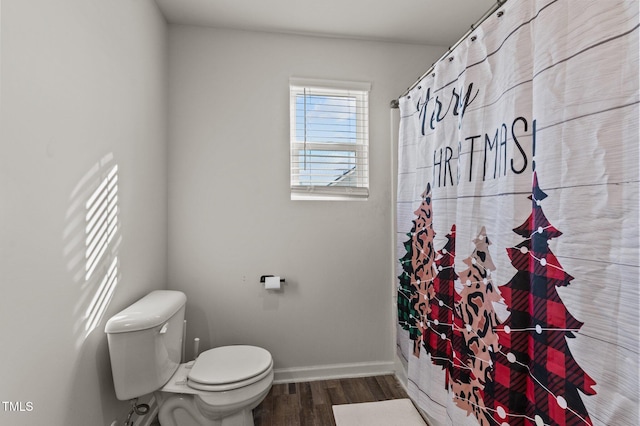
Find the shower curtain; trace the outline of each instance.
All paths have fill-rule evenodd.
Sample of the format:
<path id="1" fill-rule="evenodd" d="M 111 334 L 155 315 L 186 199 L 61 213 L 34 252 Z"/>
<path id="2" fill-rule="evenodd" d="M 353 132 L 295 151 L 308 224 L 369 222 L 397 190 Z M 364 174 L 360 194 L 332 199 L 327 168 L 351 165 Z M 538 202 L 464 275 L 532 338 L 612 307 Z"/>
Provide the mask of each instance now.
<path id="1" fill-rule="evenodd" d="M 409 92 L 400 99 L 397 206 L 397 350 L 407 372 L 409 394 L 435 425 L 639 425 L 639 252 L 638 1 L 608 0 L 510 0 L 482 23 Z"/>

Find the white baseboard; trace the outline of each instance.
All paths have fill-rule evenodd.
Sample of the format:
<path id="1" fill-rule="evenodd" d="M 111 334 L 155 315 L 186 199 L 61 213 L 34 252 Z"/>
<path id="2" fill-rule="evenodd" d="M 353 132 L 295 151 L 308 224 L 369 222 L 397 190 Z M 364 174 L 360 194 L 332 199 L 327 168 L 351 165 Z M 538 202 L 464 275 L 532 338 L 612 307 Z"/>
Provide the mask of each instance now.
<path id="1" fill-rule="evenodd" d="M 404 390 L 408 393 L 408 377 L 407 372 L 400 358 L 396 354 L 394 366 L 395 375 L 399 383 L 403 386 Z"/>
<path id="2" fill-rule="evenodd" d="M 362 377 L 389 374 L 394 374 L 395 367 L 394 362 L 369 362 L 365 363 L 339 364 L 316 366 L 276 369 L 274 371 L 274 383 L 290 383 L 312 381 L 354 377 Z"/>

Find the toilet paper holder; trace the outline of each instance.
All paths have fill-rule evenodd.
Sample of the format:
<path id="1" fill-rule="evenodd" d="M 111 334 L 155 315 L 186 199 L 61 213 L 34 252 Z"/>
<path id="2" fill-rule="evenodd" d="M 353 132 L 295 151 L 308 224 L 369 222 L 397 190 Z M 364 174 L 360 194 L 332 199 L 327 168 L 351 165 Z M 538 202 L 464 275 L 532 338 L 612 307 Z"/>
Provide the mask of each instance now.
<path id="1" fill-rule="evenodd" d="M 275 275 L 262 275 L 260 278 L 260 283 L 265 283 L 266 281 L 266 277 L 272 277 Z M 280 279 L 280 282 L 285 282 L 285 280 L 282 276 Z"/>

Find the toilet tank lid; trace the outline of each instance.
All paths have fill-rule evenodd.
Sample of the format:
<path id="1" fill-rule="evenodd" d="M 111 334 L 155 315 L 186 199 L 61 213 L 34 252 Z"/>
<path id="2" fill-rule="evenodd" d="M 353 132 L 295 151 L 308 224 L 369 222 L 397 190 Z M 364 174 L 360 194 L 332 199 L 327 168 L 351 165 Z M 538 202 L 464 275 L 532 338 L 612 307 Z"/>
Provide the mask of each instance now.
<path id="1" fill-rule="evenodd" d="M 186 295 L 180 291 L 158 290 L 150 293 L 112 317 L 107 322 L 105 329 L 105 333 L 110 334 L 130 332 L 149 329 L 160 325 L 168 320 L 186 304 Z"/>

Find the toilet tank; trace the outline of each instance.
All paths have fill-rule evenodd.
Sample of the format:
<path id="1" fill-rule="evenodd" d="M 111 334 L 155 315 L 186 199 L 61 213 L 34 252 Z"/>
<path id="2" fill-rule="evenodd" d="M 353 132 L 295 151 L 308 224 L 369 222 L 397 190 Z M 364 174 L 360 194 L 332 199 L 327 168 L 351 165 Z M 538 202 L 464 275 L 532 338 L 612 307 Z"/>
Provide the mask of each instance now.
<path id="1" fill-rule="evenodd" d="M 183 331 L 186 297 L 183 292 L 175 291 L 161 290 L 152 292 L 109 319 L 105 328 L 107 335 L 114 384 L 117 398 L 121 400 L 129 400 L 156 391 L 168 381 L 180 364 L 182 351 Z"/>

